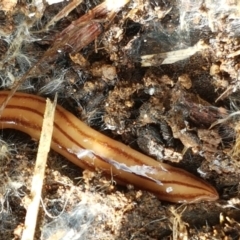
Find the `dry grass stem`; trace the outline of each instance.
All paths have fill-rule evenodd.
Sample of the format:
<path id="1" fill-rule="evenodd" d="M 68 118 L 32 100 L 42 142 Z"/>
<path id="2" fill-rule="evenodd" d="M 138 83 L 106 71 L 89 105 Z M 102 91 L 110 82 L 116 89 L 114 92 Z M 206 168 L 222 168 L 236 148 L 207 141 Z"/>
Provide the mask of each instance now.
<path id="1" fill-rule="evenodd" d="M 42 189 L 45 173 L 46 164 L 49 150 L 50 150 L 53 128 L 54 116 L 57 98 L 55 97 L 53 104 L 48 98 L 47 100 L 42 129 L 36 162 L 33 176 L 32 181 L 31 192 L 29 198 L 29 204 L 27 210 L 25 221 L 25 227 L 22 236 L 21 240 L 30 240 L 34 239 L 34 235 L 36 226 L 39 207 L 41 196 Z"/>

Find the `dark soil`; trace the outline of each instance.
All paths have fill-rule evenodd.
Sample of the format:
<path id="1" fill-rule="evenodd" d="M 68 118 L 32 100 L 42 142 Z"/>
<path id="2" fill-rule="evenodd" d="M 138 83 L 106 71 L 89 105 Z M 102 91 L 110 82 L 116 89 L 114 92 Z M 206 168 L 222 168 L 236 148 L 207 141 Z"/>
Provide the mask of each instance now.
<path id="1" fill-rule="evenodd" d="M 67 5 L 67 1 L 51 5 L 45 5 L 43 11 L 24 1 L 12 2 L 13 6 L 8 7 L 6 2 L 1 0 L 2 9 L 0 13 L 0 76 L 2 89 L 12 88 L 15 80 L 41 61 L 38 71 L 29 75 L 19 88 L 22 91 L 52 98 L 58 92 L 58 103 L 73 113 L 93 128 L 139 151 L 156 159 L 184 169 L 208 181 L 218 190 L 220 197 L 218 201 L 193 204 L 173 204 L 161 201 L 150 193 L 136 189 L 132 186 L 123 187 L 114 184 L 99 173 L 93 173 L 79 169 L 54 152 L 50 152 L 43 194 L 44 208 L 40 209 L 40 214 L 36 239 L 199 239 L 240 239 L 239 185 L 240 175 L 239 152 L 239 115 L 231 116 L 239 109 L 240 67 L 240 7 L 238 1 L 211 1 L 199 3 L 195 1 L 172 1 L 133 0 L 123 8 L 93 42 L 85 46 L 79 51 L 69 54 L 69 48 L 55 55 L 48 61 L 44 54 L 53 46 L 60 32 L 102 1 L 86 0 L 47 30 L 43 27 Z M 24 198 L 30 191 L 31 178 L 37 150 L 37 143 L 24 134 L 11 130 L 3 130 L 2 134 L 1 155 L 0 227 L 1 239 L 18 239 L 23 226 L 25 217 Z M 150 66 L 144 67 L 145 61 L 143 55 L 159 54 L 150 61 Z M 178 50 L 185 50 L 169 64 L 164 64 L 172 55 L 176 54 Z M 75 237 L 61 238 L 61 234 L 73 231 Z M 202 46 L 196 51 L 191 47 Z M 99 22 L 105 26 L 102 18 Z"/>

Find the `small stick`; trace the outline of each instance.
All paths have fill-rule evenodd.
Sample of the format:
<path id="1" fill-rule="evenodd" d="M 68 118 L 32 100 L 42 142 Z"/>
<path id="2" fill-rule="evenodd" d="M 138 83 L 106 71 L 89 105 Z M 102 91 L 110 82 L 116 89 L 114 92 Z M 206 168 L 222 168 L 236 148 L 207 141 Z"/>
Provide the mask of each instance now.
<path id="1" fill-rule="evenodd" d="M 42 130 L 40 140 L 37 157 L 32 182 L 31 192 L 29 198 L 29 204 L 27 210 L 25 221 L 25 228 L 24 228 L 21 240 L 33 240 L 34 238 L 35 230 L 36 226 L 39 207 L 40 202 L 43 183 L 44 178 L 47 159 L 51 144 L 53 128 L 55 108 L 56 108 L 57 97 L 56 96 L 53 103 L 48 99 L 47 99 L 43 122 Z"/>

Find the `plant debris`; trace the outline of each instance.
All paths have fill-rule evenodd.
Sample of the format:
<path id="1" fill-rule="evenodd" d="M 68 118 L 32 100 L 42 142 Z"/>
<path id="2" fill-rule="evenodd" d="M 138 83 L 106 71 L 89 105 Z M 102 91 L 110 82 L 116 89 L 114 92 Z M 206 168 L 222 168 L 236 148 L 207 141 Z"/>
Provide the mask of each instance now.
<path id="1" fill-rule="evenodd" d="M 42 202 L 35 237 L 42 240 L 59 239 L 233 239 L 239 239 L 239 197 L 240 181 L 239 138 L 240 48 L 240 8 L 239 1 L 183 1 L 177 0 L 165 1 L 159 0 L 103 1 L 97 0 L 49 1 L 7 1 L 1 0 L 0 5 L 0 75 L 1 89 L 19 90 L 52 98 L 58 92 L 58 102 L 93 128 L 146 154 L 152 156 L 158 161 L 163 161 L 182 168 L 206 180 L 216 187 L 220 195 L 220 201 L 185 205 L 170 204 L 159 200 L 150 193 L 138 190 L 131 186 L 124 187 L 116 185 L 114 179 L 105 179 L 100 172 L 93 173 L 81 170 L 52 151 L 49 156 L 42 196 Z M 24 134 L 10 130 L 3 130 L 0 145 L 1 182 L 0 201 L 0 227 L 1 239 L 21 239 L 25 216 L 24 197 L 30 193 L 31 179 L 36 157 L 37 143 Z"/>

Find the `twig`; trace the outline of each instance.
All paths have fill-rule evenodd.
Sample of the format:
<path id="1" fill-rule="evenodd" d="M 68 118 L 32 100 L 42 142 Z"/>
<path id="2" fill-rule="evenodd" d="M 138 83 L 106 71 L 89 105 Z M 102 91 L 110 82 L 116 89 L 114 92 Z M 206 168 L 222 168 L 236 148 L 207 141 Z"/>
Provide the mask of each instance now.
<path id="1" fill-rule="evenodd" d="M 47 159 L 48 153 L 50 149 L 52 135 L 53 129 L 54 116 L 57 99 L 56 96 L 52 104 L 48 98 L 47 100 L 43 123 L 39 146 L 38 151 L 32 182 L 31 192 L 29 198 L 29 204 L 27 210 L 24 229 L 21 240 L 33 240 L 36 226 L 39 207 L 40 202 L 43 183 L 44 178 L 45 174 L 45 170 Z"/>

